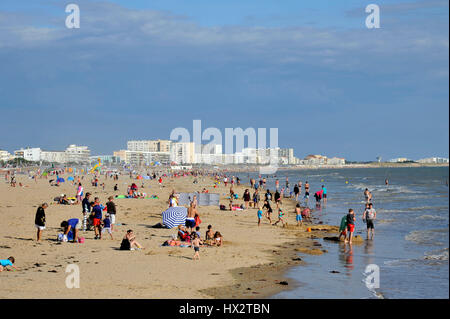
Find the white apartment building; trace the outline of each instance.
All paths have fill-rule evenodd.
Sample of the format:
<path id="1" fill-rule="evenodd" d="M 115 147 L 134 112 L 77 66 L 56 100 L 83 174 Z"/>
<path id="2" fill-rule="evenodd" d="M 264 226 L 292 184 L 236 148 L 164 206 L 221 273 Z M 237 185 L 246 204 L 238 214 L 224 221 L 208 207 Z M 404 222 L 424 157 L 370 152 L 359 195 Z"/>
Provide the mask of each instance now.
<path id="1" fill-rule="evenodd" d="M 150 165 L 159 162 L 162 164 L 169 164 L 171 160 L 170 153 L 166 152 L 152 152 L 132 151 L 128 151 L 128 150 L 124 152 L 125 156 L 124 160 L 126 164 L 130 164 L 134 166 L 141 166 Z"/>
<path id="2" fill-rule="evenodd" d="M 170 155 L 171 162 L 172 161 L 178 164 L 188 164 L 195 163 L 195 143 L 193 142 L 174 142 L 176 143 L 172 143 Z"/>
<path id="3" fill-rule="evenodd" d="M 432 158 L 427 158 L 418 160 L 417 162 L 421 163 L 438 164 L 438 163 L 440 164 L 449 163 L 449 159 L 448 158 L 434 157 L 430 157 Z"/>
<path id="4" fill-rule="evenodd" d="M 67 159 L 66 154 L 66 152 L 62 151 L 41 151 L 40 161 L 44 161 L 54 163 L 66 163 Z"/>
<path id="5" fill-rule="evenodd" d="M 169 140 L 163 140 L 157 139 L 159 140 L 136 140 L 128 141 L 127 144 L 127 151 L 154 152 L 163 152 L 170 153 L 171 146 L 172 142 Z"/>
<path id="6" fill-rule="evenodd" d="M 218 144 L 203 144 L 201 145 L 195 145 L 195 147 L 196 151 L 194 161 L 195 159 L 195 163 L 204 164 L 219 164 L 223 163 L 222 150 L 222 145 Z"/>
<path id="7" fill-rule="evenodd" d="M 68 146 L 65 151 L 66 157 L 66 162 L 69 163 L 89 163 L 90 151 L 88 147 L 86 146 L 78 146 L 73 144 Z"/>
<path id="8" fill-rule="evenodd" d="M 0 150 L 0 161 L 5 161 L 5 162 L 13 158 L 13 157 L 9 152 L 4 150 Z"/>
<path id="9" fill-rule="evenodd" d="M 20 150 L 16 150 L 14 153 L 15 157 L 22 158 L 28 161 L 34 161 L 36 162 L 40 160 L 41 150 L 40 148 L 27 148 L 25 149 L 21 148 Z"/>
<path id="10" fill-rule="evenodd" d="M 332 158 L 328 158 L 326 162 L 329 165 L 344 165 L 345 163 L 345 159 L 343 158 L 334 157 Z"/>

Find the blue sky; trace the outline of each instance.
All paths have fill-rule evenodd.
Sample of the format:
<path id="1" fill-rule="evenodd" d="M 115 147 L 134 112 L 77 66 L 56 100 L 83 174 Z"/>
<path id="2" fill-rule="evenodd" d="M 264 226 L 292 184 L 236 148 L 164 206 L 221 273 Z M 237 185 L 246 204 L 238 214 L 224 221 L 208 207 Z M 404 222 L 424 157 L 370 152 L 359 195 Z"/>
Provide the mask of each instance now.
<path id="1" fill-rule="evenodd" d="M 302 157 L 312 153 L 344 157 L 351 160 L 372 160 L 380 154 L 384 159 L 400 156 L 416 159 L 429 156 L 448 156 L 449 134 L 448 1 L 378 1 L 210 0 L 116 0 L 112 1 L 74 0 L 67 2 L 52 0 L 1 0 L 0 5 L 0 113 L 2 117 L 0 128 L 0 149 L 12 150 L 27 146 L 48 149 L 64 149 L 68 144 L 76 143 L 90 146 L 93 154 L 108 154 L 125 147 L 128 139 L 167 138 L 174 127 L 184 127 L 192 131 L 192 120 L 201 118 L 203 127 L 217 127 L 223 131 L 227 127 L 279 128 L 279 146 L 295 148 L 295 156 Z M 69 3 L 79 4 L 81 12 L 81 28 L 69 30 L 65 26 L 65 6 Z M 365 6 L 370 3 L 379 4 L 381 13 L 381 29 L 365 28 Z"/>

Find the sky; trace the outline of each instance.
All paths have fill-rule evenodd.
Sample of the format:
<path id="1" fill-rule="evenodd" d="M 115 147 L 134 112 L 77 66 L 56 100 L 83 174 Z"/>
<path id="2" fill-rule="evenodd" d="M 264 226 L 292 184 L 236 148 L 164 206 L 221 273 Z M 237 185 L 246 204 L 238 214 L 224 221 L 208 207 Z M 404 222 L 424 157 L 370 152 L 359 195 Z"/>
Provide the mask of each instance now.
<path id="1" fill-rule="evenodd" d="M 380 156 L 384 159 L 399 157 L 417 159 L 433 156 L 449 157 L 449 2 L 440 0 L 419 1 L 249 0 L 70 0 L 1 0 L 0 8 L 0 148 L 11 152 L 22 147 L 40 147 L 46 150 L 63 150 L 70 144 L 88 145 L 93 155 L 112 154 L 114 150 L 125 149 L 128 139 L 168 139 L 173 128 L 184 127 L 192 133 L 193 120 L 201 120 L 203 129 L 216 126 L 225 135 L 225 128 L 278 128 L 278 146 L 294 148 L 294 156 L 302 158 L 311 153 L 342 157 L 354 161 L 370 161 Z M 366 16 L 365 7 L 372 2 L 380 7 L 380 29 L 368 29 L 365 24 Z M 67 29 L 65 5 L 76 3 L 80 9 L 80 29 Z"/>

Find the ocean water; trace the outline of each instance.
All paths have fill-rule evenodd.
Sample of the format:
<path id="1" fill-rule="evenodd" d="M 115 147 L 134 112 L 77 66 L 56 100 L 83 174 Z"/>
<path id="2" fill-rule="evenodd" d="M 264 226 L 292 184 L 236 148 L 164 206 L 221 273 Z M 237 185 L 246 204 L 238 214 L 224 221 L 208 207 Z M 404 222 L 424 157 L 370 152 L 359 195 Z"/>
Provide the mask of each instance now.
<path id="1" fill-rule="evenodd" d="M 308 204 L 311 208 L 315 208 L 315 200 L 312 196 L 324 184 L 327 188 L 328 203 L 312 214 L 316 220 L 328 224 L 340 225 L 340 218 L 347 213 L 349 208 L 354 208 L 356 215 L 355 233 L 366 239 L 366 227 L 361 218 L 364 208 L 364 189 L 368 188 L 373 194 L 372 201 L 377 212 L 377 219 L 375 223 L 375 236 L 373 241 L 366 241 L 361 245 L 349 245 L 319 240 L 328 253 L 318 256 L 299 254 L 308 265 L 292 268 L 286 275 L 299 283 L 299 288 L 277 294 L 272 298 L 449 298 L 449 264 L 448 260 L 449 238 L 449 189 L 446 183 L 449 177 L 448 167 L 428 167 L 426 168 L 365 168 L 286 171 L 278 171 L 276 175 L 267 177 L 269 190 L 274 191 L 275 179 L 279 179 L 280 187 L 284 187 L 286 175 L 289 179 L 291 192 L 295 183 L 309 181 L 311 197 Z M 366 284 L 367 269 L 368 265 L 374 265 L 379 271 L 378 288 L 372 288 Z M 295 221 L 293 213 L 288 212 L 288 220 Z M 240 175 L 242 181 L 247 182 L 249 176 Z M 389 186 L 384 185 L 386 177 L 389 181 Z M 257 174 L 249 174 L 257 179 Z"/>

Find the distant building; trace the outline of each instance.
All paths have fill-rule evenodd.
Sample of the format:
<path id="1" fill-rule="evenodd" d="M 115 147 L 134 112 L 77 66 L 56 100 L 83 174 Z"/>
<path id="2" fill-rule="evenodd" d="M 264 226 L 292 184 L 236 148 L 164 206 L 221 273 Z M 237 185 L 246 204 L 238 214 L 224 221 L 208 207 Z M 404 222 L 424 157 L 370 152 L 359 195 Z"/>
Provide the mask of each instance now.
<path id="1" fill-rule="evenodd" d="M 200 164 L 219 164 L 223 163 L 222 145 L 220 144 L 202 144 L 200 145 L 195 145 L 195 151 L 194 162 Z"/>
<path id="2" fill-rule="evenodd" d="M 126 150 L 118 150 L 120 151 L 115 151 L 113 152 L 113 156 L 118 157 L 120 160 L 120 162 L 125 162 L 126 160 Z"/>
<path id="3" fill-rule="evenodd" d="M 345 159 L 343 158 L 334 157 L 332 158 L 328 158 L 326 162 L 329 165 L 345 165 Z"/>
<path id="4" fill-rule="evenodd" d="M 90 156 L 90 151 L 88 147 L 86 146 L 78 146 L 73 144 L 68 146 L 65 151 L 66 155 L 66 162 L 69 163 L 80 163 L 86 164 L 90 162 L 89 158 Z"/>
<path id="5" fill-rule="evenodd" d="M 4 161 L 5 162 L 12 159 L 13 157 L 8 151 L 4 150 L 0 150 L 0 161 Z"/>
<path id="6" fill-rule="evenodd" d="M 15 157 L 20 158 L 22 158 L 28 161 L 33 161 L 37 162 L 40 161 L 41 151 L 41 149 L 39 148 L 27 148 L 25 149 L 21 148 L 20 150 L 16 150 L 14 153 Z"/>
<path id="7" fill-rule="evenodd" d="M 170 156 L 171 161 L 172 161 L 178 164 L 188 164 L 195 163 L 195 144 L 192 142 L 176 142 L 172 144 Z"/>
<path id="8" fill-rule="evenodd" d="M 124 160 L 126 164 L 130 164 L 134 166 L 145 166 L 154 164 L 158 162 L 162 164 L 170 164 L 171 158 L 170 153 L 164 152 L 152 152 L 134 151 L 130 151 L 126 150 L 125 153 L 125 160 Z"/>
<path id="9" fill-rule="evenodd" d="M 127 150 L 130 151 L 153 152 L 163 152 L 170 153 L 171 146 L 172 142 L 169 140 L 161 140 L 157 139 L 159 140 L 136 140 L 128 141 L 127 144 Z"/>
<path id="10" fill-rule="evenodd" d="M 98 163 L 99 158 L 103 164 L 119 164 L 121 161 L 120 157 L 113 155 L 99 155 L 97 156 L 90 156 L 90 162 L 91 164 Z"/>
<path id="11" fill-rule="evenodd" d="M 66 152 L 62 151 L 41 151 L 40 161 L 44 161 L 54 163 L 66 163 L 67 161 Z"/>
<path id="12" fill-rule="evenodd" d="M 440 164 L 449 163 L 449 159 L 448 158 L 432 157 L 431 158 L 427 158 L 418 160 L 417 162 L 422 163 L 436 164 Z"/>

